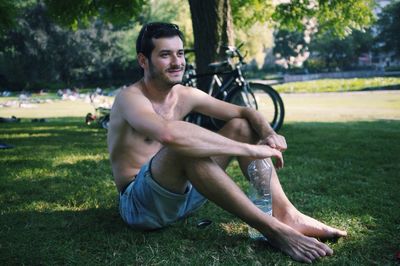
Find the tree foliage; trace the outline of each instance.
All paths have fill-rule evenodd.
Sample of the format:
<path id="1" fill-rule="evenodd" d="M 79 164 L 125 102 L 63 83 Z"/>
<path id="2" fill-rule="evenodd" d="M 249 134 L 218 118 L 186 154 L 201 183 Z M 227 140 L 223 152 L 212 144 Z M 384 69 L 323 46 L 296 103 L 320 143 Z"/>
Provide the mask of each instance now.
<path id="1" fill-rule="evenodd" d="M 21 14 L 21 10 L 23 10 L 28 7 L 35 5 L 37 2 L 37 0 L 0 0 L 0 33 L 1 33 L 10 29 L 16 26 L 17 24 L 17 19 Z"/>
<path id="2" fill-rule="evenodd" d="M 385 7 L 382 11 L 379 17 L 378 24 L 377 22 L 378 27 L 378 31 L 377 40 L 381 45 L 380 50 L 385 52 L 389 52 L 391 51 L 395 52 L 396 56 L 400 57 L 400 1 L 394 1 Z"/>
<path id="3" fill-rule="evenodd" d="M 272 17 L 277 24 L 276 35 L 279 39 L 277 40 L 275 50 L 279 59 L 279 63 L 287 68 L 292 65 L 299 66 L 307 59 L 309 54 L 309 46 L 313 39 L 318 40 L 314 47 L 314 51 L 325 53 L 324 54 L 325 61 L 328 67 L 331 61 L 336 61 L 335 64 L 341 67 L 347 66 L 354 61 L 354 57 L 356 53 L 351 54 L 347 49 L 352 49 L 352 45 L 355 43 L 352 37 L 348 37 L 354 32 L 359 32 L 364 31 L 373 23 L 374 19 L 372 11 L 375 3 L 371 0 L 333 1 L 319 0 L 292 0 L 286 3 L 278 5 Z M 329 50 L 324 48 L 329 46 Z"/>
<path id="4" fill-rule="evenodd" d="M 362 29 L 373 22 L 372 8 L 374 0 L 286 0 L 274 6 L 274 0 L 188 0 L 193 28 L 180 15 L 183 0 L 114 0 L 74 0 L 68 1 L 46 0 L 0 0 L 0 30 L 13 27 L 10 31 L 0 37 L 0 44 L 5 52 L 0 52 L 0 75 L 8 68 L 7 80 L 14 73 L 28 73 L 26 78 L 33 80 L 43 76 L 39 71 L 52 71 L 51 77 L 68 83 L 81 77 L 109 77 L 111 73 L 122 73 L 114 70 L 129 67 L 134 57 L 134 41 L 140 24 L 154 20 L 180 22 L 185 21 L 184 30 L 187 36 L 193 31 L 197 63 L 200 72 L 205 71 L 207 64 L 217 59 L 223 52 L 222 45 L 234 44 L 234 32 L 241 38 L 252 36 L 248 41 L 265 40 L 269 35 L 264 32 L 255 34 L 253 29 L 266 29 L 264 25 L 269 24 L 285 32 L 300 36 L 309 28 L 307 22 L 314 18 L 320 35 L 345 37 L 354 29 Z M 37 21 L 32 17 L 24 17 L 28 7 L 38 5 L 46 6 L 46 23 Z M 48 70 L 40 70 L 29 71 L 29 60 L 43 63 Z M 253 54 L 261 54 L 266 49 L 265 45 L 250 44 Z M 68 31 L 51 23 L 49 16 L 60 24 L 73 29 L 75 31 Z M 6 67 L 6 60 L 12 60 L 15 70 L 11 71 L 11 67 Z M 64 66 L 59 66 L 49 59 L 59 62 L 64 62 Z M 287 47 L 299 48 L 294 42 Z M 299 39 L 299 42 L 309 43 L 309 41 Z M 189 36 L 189 43 L 193 42 Z"/>
<path id="5" fill-rule="evenodd" d="M 49 9 L 51 16 L 64 25 L 68 25 L 76 29 L 81 25 L 88 25 L 93 17 L 115 24 L 125 25 L 133 19 L 139 18 L 143 9 L 148 1 L 144 0 L 115 0 L 111 1 L 107 0 L 71 0 L 67 1 L 51 0 L 44 0 Z"/>
<path id="6" fill-rule="evenodd" d="M 126 49 L 121 48 L 124 34 L 120 31 L 115 29 L 111 25 L 100 20 L 93 20 L 87 28 L 74 31 L 64 29 L 54 24 L 49 17 L 47 8 L 44 4 L 40 3 L 24 10 L 21 17 L 16 20 L 16 25 L 13 29 L 6 32 L 0 37 L 0 84 L 9 88 L 15 88 L 22 89 L 26 87 L 35 88 L 45 87 L 49 83 L 64 83 L 65 85 L 78 84 L 84 81 L 93 83 L 99 81 L 121 78 L 125 73 L 134 71 L 132 58 L 127 56 Z"/>
<path id="7" fill-rule="evenodd" d="M 374 17 L 372 10 L 375 5 L 374 0 L 353 0 L 349 1 L 335 0 L 292 0 L 286 3 L 279 4 L 272 16 L 273 20 L 277 23 L 279 28 L 291 31 L 304 31 L 305 29 L 304 19 L 316 18 L 318 25 L 318 30 L 323 33 L 328 32 L 329 34 L 343 38 L 351 33 L 352 29 L 361 30 L 371 25 L 374 21 Z"/>
<path id="8" fill-rule="evenodd" d="M 233 22 L 236 27 L 241 28 L 248 29 L 256 23 L 263 23 L 268 21 L 271 17 L 273 13 L 274 9 L 271 1 L 259 0 L 231 0 Z"/>
<path id="9" fill-rule="evenodd" d="M 140 19 L 138 24 L 142 24 L 155 21 L 167 22 L 171 22 L 179 25 L 180 30 L 184 33 L 185 40 L 185 44 L 190 47 L 193 47 L 194 44 L 193 39 L 193 34 L 192 23 L 190 13 L 189 4 L 187 0 L 159 0 L 155 1 L 149 1 L 149 4 L 144 7 L 142 12 L 140 16 Z M 139 27 L 137 30 L 139 31 Z"/>
<path id="10" fill-rule="evenodd" d="M 287 51 L 284 57 L 288 58 L 287 63 L 293 58 L 293 54 L 297 54 L 297 58 L 302 57 L 303 62 L 306 59 L 307 47 L 313 34 L 318 31 L 322 34 L 327 34 L 337 37 L 344 38 L 354 30 L 362 30 L 370 25 L 375 20 L 372 11 L 374 4 L 374 0 L 353 0 L 349 1 L 333 0 L 298 0 L 282 1 L 273 7 L 273 1 L 245 0 L 223 0 L 206 1 L 201 5 L 195 4 L 199 1 L 190 1 L 193 22 L 200 25 L 201 32 L 194 30 L 195 40 L 197 35 L 202 35 L 201 39 L 205 39 L 210 43 L 205 47 L 214 47 L 219 44 L 215 40 L 219 40 L 218 36 L 222 36 L 233 29 L 216 27 L 214 31 L 205 30 L 216 21 L 232 16 L 223 12 L 216 12 L 214 16 L 209 17 L 209 10 L 216 7 L 215 2 L 225 2 L 232 7 L 232 15 L 235 25 L 241 27 L 248 29 L 257 21 L 268 22 L 282 32 L 276 34 L 284 41 L 291 41 L 285 44 L 281 42 L 277 50 Z M 205 56 L 209 49 L 204 50 L 196 49 L 196 57 L 200 57 L 203 62 L 200 66 L 200 70 L 204 70 L 206 65 L 217 57 Z M 285 33 L 290 34 L 289 38 L 285 38 L 281 35 Z M 216 56 L 219 50 L 214 48 L 213 51 Z M 302 41 L 297 37 L 303 35 Z M 291 60 L 297 62 L 298 60 Z"/>
<path id="11" fill-rule="evenodd" d="M 186 0 L 163 0 L 153 1 L 149 4 L 141 7 L 142 12 L 138 18 L 134 18 L 116 26 L 96 16 L 85 22 L 81 18 L 77 20 L 77 27 L 68 23 L 68 18 L 61 21 L 57 20 L 58 24 L 54 23 L 54 9 L 49 9 L 45 2 L 33 1 L 21 1 L 25 5 L 19 5 L 18 14 L 14 19 L 14 24 L 0 36 L 0 86 L 10 89 L 39 88 L 48 88 L 52 85 L 59 87 L 63 84 L 67 86 L 77 86 L 112 85 L 116 86 L 133 82 L 140 77 L 136 62 L 135 41 L 142 23 L 153 21 L 172 21 L 178 24 L 186 34 L 187 43 L 193 44 L 189 6 Z"/>
<path id="12" fill-rule="evenodd" d="M 293 66 L 300 66 L 304 61 L 302 59 L 308 51 L 307 43 L 305 42 L 304 37 L 302 32 L 290 32 L 286 30 L 275 31 L 274 37 L 275 41 L 275 46 L 273 50 L 279 64 L 280 65 L 285 68 L 290 68 Z"/>
<path id="13" fill-rule="evenodd" d="M 373 44 L 373 38 L 371 30 L 363 31 L 358 31 L 356 30 L 342 40 L 329 34 L 321 34 L 310 44 L 310 52 L 314 54 L 313 61 L 319 61 L 322 63 L 321 67 L 326 70 L 332 70 L 336 69 L 345 70 L 350 69 L 358 64 L 358 58 L 364 53 L 368 53 L 371 51 Z"/>
<path id="14" fill-rule="evenodd" d="M 0 31 L 3 30 L 10 28 L 14 25 L 17 12 L 17 9 L 12 0 L 0 0 Z"/>

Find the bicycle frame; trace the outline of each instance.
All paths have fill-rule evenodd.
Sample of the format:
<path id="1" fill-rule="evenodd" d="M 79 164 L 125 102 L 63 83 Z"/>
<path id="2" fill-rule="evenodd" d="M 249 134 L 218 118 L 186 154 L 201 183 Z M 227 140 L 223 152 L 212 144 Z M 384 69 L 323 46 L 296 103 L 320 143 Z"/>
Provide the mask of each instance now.
<path id="1" fill-rule="evenodd" d="M 207 93 L 212 96 L 218 99 L 223 100 L 229 99 L 232 93 L 236 92 L 239 87 L 245 92 L 249 92 L 250 89 L 247 82 L 243 76 L 240 65 L 236 65 L 234 69 L 229 71 L 225 71 L 206 73 L 193 75 L 189 78 L 195 79 L 200 77 L 211 76 L 212 74 L 212 79 L 209 87 Z"/>
<path id="2" fill-rule="evenodd" d="M 284 108 L 282 100 L 278 93 L 270 86 L 263 84 L 249 83 L 245 78 L 242 72 L 242 67 L 245 63 L 241 54 L 237 48 L 231 47 L 227 47 L 227 60 L 220 62 L 210 64 L 209 66 L 214 68 L 211 72 L 207 73 L 197 74 L 194 66 L 189 64 L 186 73 L 184 84 L 189 86 L 196 87 L 196 79 L 203 77 L 212 76 L 210 84 L 206 93 L 213 97 L 223 101 L 232 103 L 243 106 L 251 107 L 258 110 L 260 105 L 257 102 L 256 95 L 251 87 L 256 86 L 257 95 L 260 95 L 259 92 L 266 93 L 267 97 L 272 101 L 273 110 L 272 119 L 270 123 L 274 129 L 279 130 L 282 125 L 284 116 Z M 212 130 L 216 130 L 222 127 L 223 121 L 201 115 L 201 114 L 194 113 L 186 116 L 186 121 L 188 121 L 202 126 Z M 216 71 L 220 67 L 224 67 L 229 66 L 230 70 L 220 71 Z M 232 58 L 238 58 L 239 60 L 234 64 L 231 63 Z"/>
<path id="3" fill-rule="evenodd" d="M 244 92 L 242 93 L 243 99 L 247 106 L 251 101 L 249 97 L 252 93 L 250 88 L 247 82 L 244 78 L 240 70 L 240 66 L 235 66 L 234 70 L 222 72 L 205 73 L 197 75 L 194 75 L 190 78 L 195 78 L 213 75 L 207 93 L 213 97 L 223 101 L 229 102 L 232 97 L 239 91 Z M 200 114 L 190 114 L 186 121 L 192 122 L 196 124 L 201 125 L 211 130 L 216 130 L 220 128 L 222 122 L 218 120 L 211 118 L 205 116 Z M 251 107 L 257 108 L 256 105 Z"/>

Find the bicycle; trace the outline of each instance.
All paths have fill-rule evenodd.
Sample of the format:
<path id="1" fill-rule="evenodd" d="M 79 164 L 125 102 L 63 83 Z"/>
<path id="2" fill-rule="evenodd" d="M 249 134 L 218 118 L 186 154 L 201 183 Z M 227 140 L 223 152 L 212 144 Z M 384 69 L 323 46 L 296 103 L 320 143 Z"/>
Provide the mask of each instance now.
<path id="1" fill-rule="evenodd" d="M 241 44 L 238 48 L 231 46 L 226 46 L 226 60 L 220 62 L 212 63 L 209 66 L 212 70 L 208 73 L 197 74 L 194 65 L 187 63 L 183 81 L 183 85 L 196 87 L 197 83 L 197 78 L 211 76 L 212 78 L 209 86 L 206 92 L 210 95 L 218 99 L 238 105 L 250 107 L 260 111 L 265 117 L 275 131 L 278 131 L 283 125 L 285 111 L 283 102 L 278 92 L 268 85 L 255 82 L 248 82 L 244 76 L 242 70 L 246 64 L 242 55 L 239 50 Z M 185 120 L 215 131 L 221 128 L 225 123 L 217 119 L 208 117 L 197 113 L 190 113 Z M 192 49 L 187 49 L 184 54 L 194 52 Z M 232 63 L 235 58 L 237 59 L 237 63 Z"/>

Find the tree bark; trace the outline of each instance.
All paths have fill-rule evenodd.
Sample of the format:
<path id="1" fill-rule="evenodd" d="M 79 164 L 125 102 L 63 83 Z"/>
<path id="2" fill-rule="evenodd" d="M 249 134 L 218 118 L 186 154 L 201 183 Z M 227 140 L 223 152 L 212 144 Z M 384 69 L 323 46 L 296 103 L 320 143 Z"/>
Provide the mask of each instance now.
<path id="1" fill-rule="evenodd" d="M 190 9 L 191 13 L 194 37 L 194 46 L 196 58 L 197 73 L 204 73 L 208 71 L 208 64 L 216 60 L 219 60 L 223 58 L 225 51 L 222 46 L 233 45 L 234 36 L 233 33 L 233 25 L 231 11 L 230 0 L 189 0 Z M 198 80 L 198 87 L 203 90 L 207 90 L 210 78 L 202 78 Z"/>

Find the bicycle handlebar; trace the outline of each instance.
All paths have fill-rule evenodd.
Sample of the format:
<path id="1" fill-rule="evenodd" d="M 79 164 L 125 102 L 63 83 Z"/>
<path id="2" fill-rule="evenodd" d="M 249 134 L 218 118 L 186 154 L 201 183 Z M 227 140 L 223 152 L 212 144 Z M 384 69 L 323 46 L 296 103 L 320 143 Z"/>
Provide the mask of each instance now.
<path id="1" fill-rule="evenodd" d="M 238 57 L 240 62 L 243 64 L 244 64 L 244 58 L 242 54 L 241 54 L 239 49 L 243 46 L 244 43 L 240 43 L 238 47 L 230 46 L 224 46 L 222 47 L 226 49 L 226 53 L 230 58 L 237 57 Z"/>
<path id="2" fill-rule="evenodd" d="M 189 75 L 194 75 L 198 77 L 209 76 L 216 74 L 225 74 L 230 73 L 230 71 L 234 68 L 232 63 L 230 59 L 233 58 L 237 57 L 239 59 L 239 63 L 236 64 L 236 68 L 246 64 L 246 62 L 244 62 L 244 56 L 240 53 L 239 49 L 243 46 L 244 43 L 240 43 L 237 47 L 233 46 L 221 46 L 226 50 L 225 52 L 227 56 L 227 59 L 222 61 L 214 62 L 209 64 L 209 67 L 213 69 L 211 72 L 203 73 L 192 73 Z M 184 50 L 185 54 L 188 53 L 194 53 L 196 49 L 190 48 Z M 186 66 L 187 70 L 195 70 L 195 66 L 191 64 L 187 64 Z M 228 70 L 222 70 L 219 68 L 226 67 L 229 66 L 231 70 L 227 71 Z"/>
<path id="3" fill-rule="evenodd" d="M 239 60 L 241 64 L 245 64 L 244 60 L 244 56 L 241 54 L 239 49 L 243 46 L 244 43 L 242 43 L 237 46 L 238 47 L 232 46 L 221 46 L 226 49 L 225 54 L 226 52 L 227 57 L 232 58 L 237 57 Z M 184 49 L 185 54 L 188 53 L 194 53 L 196 49 L 190 48 L 186 49 Z M 224 62 L 218 62 L 212 63 L 210 64 L 226 63 L 226 61 L 222 61 Z"/>

